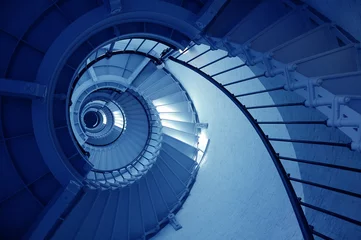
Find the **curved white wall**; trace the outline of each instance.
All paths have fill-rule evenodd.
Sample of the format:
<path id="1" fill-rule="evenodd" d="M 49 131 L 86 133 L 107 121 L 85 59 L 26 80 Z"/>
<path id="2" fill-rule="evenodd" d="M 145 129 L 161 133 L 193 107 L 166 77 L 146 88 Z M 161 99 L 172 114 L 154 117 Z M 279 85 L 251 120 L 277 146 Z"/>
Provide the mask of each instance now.
<path id="1" fill-rule="evenodd" d="M 281 216 L 289 214 L 286 210 L 280 211 L 276 200 L 265 197 L 270 195 L 267 186 L 272 186 L 275 199 L 280 198 L 281 205 L 290 206 L 272 163 L 263 146 L 250 125 L 240 112 L 221 92 L 196 74 L 174 63 L 169 61 L 167 67 L 182 82 L 195 104 L 200 116 L 200 121 L 209 123 L 208 133 L 211 143 L 207 157 L 207 163 L 202 168 L 196 185 L 179 216 L 181 224 L 186 223 L 184 229 L 170 235 L 169 225 L 158 235 L 167 239 L 176 239 L 195 235 L 194 239 L 212 238 L 217 239 L 222 237 L 238 239 L 290 239 L 298 224 L 294 221 L 291 227 L 281 221 L 277 220 Z M 344 165 L 361 169 L 361 154 L 344 148 L 305 144 L 294 144 L 279 142 L 271 142 L 274 147 L 281 155 L 314 161 Z M 293 177 L 359 193 L 361 189 L 360 174 L 334 169 L 283 161 L 286 170 Z M 361 204 L 356 198 L 314 187 L 295 183 L 296 194 L 306 202 L 355 219 L 360 219 L 359 212 Z M 287 128 L 281 125 L 269 125 L 262 127 L 270 137 L 286 138 L 336 142 L 350 142 L 349 138 L 339 130 L 321 125 L 288 125 Z M 361 235 L 360 229 L 348 222 L 305 208 L 305 214 L 309 222 L 316 230 L 336 239 L 359 239 Z M 326 117 L 315 109 L 303 107 L 292 107 L 288 108 L 251 110 L 254 117 L 259 120 L 289 121 L 302 120 L 324 120 Z M 277 103 L 300 102 L 303 98 L 291 92 L 277 91 L 269 94 L 260 94 L 241 98 L 242 103 L 249 106 Z M 263 78 L 227 87 L 233 93 L 238 94 L 281 86 L 285 83 L 282 78 Z M 221 83 L 233 82 L 260 73 L 259 69 L 242 68 L 214 77 Z M 242 63 L 239 58 L 231 58 L 204 69 L 209 75 Z M 199 67 L 226 54 L 221 51 L 212 51 L 190 62 Z M 201 45 L 196 47 L 180 58 L 187 61 L 209 47 Z M 199 230 L 196 223 L 191 219 L 203 219 L 204 214 L 206 219 L 202 220 L 203 232 Z M 221 191 L 220 197 L 211 202 L 207 202 L 217 191 Z M 222 205 L 229 199 L 241 199 L 233 204 Z M 269 228 L 262 227 L 261 221 L 268 221 Z M 278 228 L 273 224 L 282 222 L 282 227 Z M 259 187 L 258 192 L 254 193 L 252 187 Z M 226 215 L 237 216 L 234 220 Z M 273 205 L 277 211 L 269 210 Z M 234 185 L 228 188 L 219 186 Z M 301 238 L 298 232 L 294 237 Z M 243 171 L 247 171 L 247 175 L 243 175 Z M 247 201 L 242 200 L 249 196 Z M 240 174 L 235 174 L 240 169 Z M 214 174 L 219 177 L 214 179 Z"/>
<path id="2" fill-rule="evenodd" d="M 174 62 L 168 61 L 166 66 L 181 82 L 188 92 L 194 103 L 200 117 L 200 121 L 209 123 L 209 128 L 207 132 L 210 142 L 205 161 L 201 168 L 196 182 L 188 198 L 183 207 L 176 216 L 183 228 L 176 233 L 169 224 L 153 239 L 302 239 L 297 222 L 285 191 L 270 157 L 258 136 L 248 121 L 233 103 L 215 87 L 195 73 L 178 65 Z M 233 79 L 252 73 L 245 68 L 228 74 L 228 78 L 232 75 Z M 240 59 L 232 59 L 233 63 L 226 63 L 217 67 L 221 68 L 239 63 Z M 274 131 L 282 131 L 287 135 L 287 129 L 280 127 Z M 185 54 L 184 58 L 195 55 L 198 51 Z M 291 144 L 286 149 L 292 156 L 293 150 Z M 251 87 L 263 87 L 259 82 Z M 265 95 L 263 101 L 271 100 Z M 249 86 L 245 91 L 252 90 Z M 272 112 L 277 115 L 277 111 Z"/>

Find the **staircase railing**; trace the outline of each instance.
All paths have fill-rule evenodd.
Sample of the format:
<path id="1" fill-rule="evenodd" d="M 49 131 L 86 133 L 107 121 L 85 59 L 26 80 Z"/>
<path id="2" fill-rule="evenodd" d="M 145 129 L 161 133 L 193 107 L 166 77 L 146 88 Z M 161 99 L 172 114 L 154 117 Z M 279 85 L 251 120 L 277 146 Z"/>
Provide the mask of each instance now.
<path id="1" fill-rule="evenodd" d="M 126 186 L 134 182 L 147 172 L 147 171 L 157 159 L 161 147 L 162 135 L 162 126 L 160 117 L 154 105 L 147 100 L 141 97 L 137 97 L 146 111 L 149 122 L 149 129 L 148 138 L 142 152 L 129 164 L 120 168 L 107 170 L 91 169 L 88 176 L 84 181 L 94 188 L 114 188 Z M 141 48 L 144 43 L 150 39 L 142 39 L 141 43 L 133 49 L 130 49 L 130 44 L 136 38 L 126 39 L 127 43 L 124 49 L 120 50 L 114 49 L 115 42 L 120 40 L 115 40 L 111 42 L 107 51 L 102 47 L 92 53 L 87 59 L 92 61 L 86 61 L 82 64 L 83 68 L 79 69 L 77 74 L 73 82 L 73 87 L 77 83 L 81 76 L 90 68 L 100 60 L 121 54 L 134 54 L 143 56 L 150 59 L 155 65 L 162 65 L 164 60 L 174 53 L 175 49 L 173 46 L 167 46 L 163 43 L 166 47 L 160 54 L 153 50 L 159 46 L 160 42 L 156 42 L 151 48 L 146 50 Z M 207 143 L 204 149 L 196 148 L 203 153 L 199 156 L 195 155 L 197 162 L 201 162 L 205 154 L 208 143 Z M 196 122 L 199 122 L 198 115 L 195 108 L 191 102 L 192 111 L 195 113 L 195 118 Z M 192 174 L 195 176 L 199 168 L 199 164 L 198 163 Z M 130 91 L 135 96 L 138 94 L 130 88 L 126 91 Z M 183 87 L 180 84 L 179 86 L 185 93 L 189 99 L 190 99 Z M 199 134 L 201 130 L 197 129 L 197 134 Z M 151 143 L 151 139 L 158 143 Z M 156 140 L 151 136 L 156 135 Z M 146 158 L 146 162 L 140 161 Z M 156 131 L 151 131 L 155 129 L 159 129 Z"/>
<path id="2" fill-rule="evenodd" d="M 91 186 L 96 187 L 110 188 L 113 187 L 123 187 L 128 185 L 134 182 L 146 173 L 155 161 L 158 155 L 161 146 L 162 136 L 162 126 L 160 122 L 159 114 L 155 111 L 151 111 L 155 108 L 151 103 L 140 97 L 135 93 L 131 90 L 127 90 L 133 92 L 133 94 L 142 105 L 147 114 L 148 124 L 149 125 L 148 132 L 148 137 L 144 146 L 142 150 L 134 160 L 130 163 L 125 166 L 113 169 L 106 170 L 92 169 L 86 180 Z M 157 138 L 156 139 L 151 136 L 156 134 Z M 151 140 L 156 141 L 156 144 L 151 143 Z M 152 156 L 146 156 L 147 153 Z M 94 178 L 91 178 L 93 174 Z M 146 160 L 144 162 L 141 160 Z"/>
<path id="3" fill-rule="evenodd" d="M 310 125 L 327 125 L 327 121 L 305 121 L 301 120 L 293 121 L 263 121 L 254 117 L 249 110 L 256 109 L 279 108 L 284 108 L 298 106 L 305 106 L 305 102 L 290 102 L 282 104 L 275 104 L 255 106 L 246 106 L 241 103 L 239 97 L 252 95 L 256 95 L 273 91 L 285 91 L 286 89 L 282 86 L 258 91 L 248 92 L 236 95 L 231 93 L 226 87 L 227 86 L 249 81 L 266 75 L 266 73 L 224 84 L 217 82 L 214 77 L 235 69 L 247 66 L 247 64 L 242 64 L 211 75 L 209 75 L 201 70 L 227 57 L 226 55 L 216 60 L 211 61 L 198 68 L 190 64 L 190 62 L 202 55 L 201 53 L 190 60 L 186 62 L 178 59 L 183 53 L 196 45 L 192 44 L 184 52 L 177 55 L 176 57 L 170 56 L 169 59 L 197 73 L 202 77 L 211 83 L 221 91 L 233 102 L 249 121 L 260 138 L 268 152 L 276 168 L 289 199 L 303 235 L 304 239 L 314 239 L 314 235 L 324 239 L 332 239 L 325 235 L 328 233 L 322 233 L 318 231 L 308 221 L 305 215 L 303 208 L 308 208 L 323 213 L 359 226 L 361 226 L 361 222 L 348 216 L 340 214 L 312 204 L 308 203 L 297 196 L 295 189 L 292 184 L 296 182 L 302 184 L 302 186 L 307 185 L 358 198 L 361 198 L 361 194 L 330 186 L 317 183 L 312 181 L 308 181 L 291 176 L 285 169 L 284 162 L 293 162 L 307 164 L 311 166 L 316 166 L 341 170 L 356 173 L 361 173 L 361 169 L 339 165 L 319 162 L 283 156 L 276 152 L 271 142 L 282 142 L 306 144 L 321 145 L 351 149 L 351 142 L 346 143 L 342 142 L 314 141 L 309 140 L 276 138 L 268 136 L 261 127 L 262 125 L 279 124 L 286 125 L 290 124 L 299 125 L 305 124 Z"/>

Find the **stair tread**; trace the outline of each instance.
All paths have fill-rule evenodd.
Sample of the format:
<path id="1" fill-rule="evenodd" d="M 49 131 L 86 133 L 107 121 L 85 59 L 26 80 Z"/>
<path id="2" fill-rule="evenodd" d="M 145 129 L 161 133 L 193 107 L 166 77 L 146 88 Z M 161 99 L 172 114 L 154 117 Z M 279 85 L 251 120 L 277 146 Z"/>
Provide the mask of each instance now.
<path id="1" fill-rule="evenodd" d="M 140 199 L 142 199 L 141 204 L 142 208 L 141 206 L 142 213 L 145 232 L 148 232 L 153 230 L 158 227 L 159 222 L 158 221 L 156 210 L 154 204 L 155 204 L 152 199 L 150 193 L 151 195 L 148 185 L 147 178 L 144 177 L 139 180 L 139 183 Z"/>
<path id="2" fill-rule="evenodd" d="M 171 120 L 183 122 L 194 122 L 195 118 L 195 113 L 191 112 L 180 112 L 174 113 L 175 112 L 171 113 L 159 113 L 160 119 L 165 120 Z"/>
<path id="3" fill-rule="evenodd" d="M 187 97 L 186 96 L 184 91 L 181 91 L 158 99 L 152 101 L 155 106 L 166 105 L 170 104 L 184 101 L 188 101 Z"/>
<path id="4" fill-rule="evenodd" d="M 153 203 L 156 210 L 157 220 L 161 221 L 168 216 L 170 209 L 170 208 L 167 203 L 165 198 L 160 190 L 159 184 L 156 181 L 152 170 L 154 166 L 147 172 L 145 176 L 147 184 L 148 184 L 150 195 Z"/>
<path id="5" fill-rule="evenodd" d="M 130 187 L 126 187 L 122 189 L 118 190 L 119 198 L 116 211 L 116 216 L 113 224 L 112 239 L 128 239 L 128 225 L 130 213 L 129 209 L 130 203 Z"/>
<path id="6" fill-rule="evenodd" d="M 86 218 L 82 224 L 82 225 L 78 231 L 78 233 L 75 238 L 78 239 L 89 239 L 93 237 L 95 233 L 97 227 L 100 223 L 100 219 L 104 209 L 106 205 L 107 200 L 111 192 L 107 191 L 100 191 L 98 194 L 97 198 L 92 208 L 88 210 L 88 213 Z"/>
<path id="7" fill-rule="evenodd" d="M 142 236 L 144 236 L 144 230 L 142 212 L 141 206 L 141 202 L 139 188 L 139 182 L 136 182 L 130 186 L 130 205 L 129 210 L 131 214 L 129 216 L 129 239 L 138 239 Z"/>
<path id="8" fill-rule="evenodd" d="M 100 240 L 105 239 L 110 239 L 112 233 L 112 229 L 114 221 L 116 215 L 116 211 L 115 210 L 118 202 L 119 194 L 117 194 L 117 191 L 111 191 L 110 195 L 107 202 L 100 220 L 99 225 L 95 234 L 94 239 Z"/>
<path id="9" fill-rule="evenodd" d="M 164 135 L 163 138 L 162 147 L 164 143 L 175 149 L 177 149 L 181 152 L 188 157 L 193 158 L 195 155 L 197 151 L 197 148 L 172 137 L 167 135 Z"/>
<path id="10" fill-rule="evenodd" d="M 53 239 L 73 239 L 77 233 L 78 228 L 82 226 L 81 225 L 86 217 L 87 213 L 94 203 L 99 193 L 95 190 L 88 190 L 74 208 L 70 213 L 65 219 L 53 236 Z"/>
<path id="11" fill-rule="evenodd" d="M 158 165 L 158 161 L 157 161 L 150 170 L 152 173 L 163 197 L 167 205 L 169 210 L 170 210 L 177 204 L 179 200 L 177 195 L 168 180 L 160 169 Z"/>
<path id="12" fill-rule="evenodd" d="M 176 163 L 183 166 L 188 172 L 192 172 L 194 167 L 196 163 L 193 158 L 190 157 L 184 154 L 183 151 L 178 151 L 177 149 L 166 143 L 164 143 L 162 144 L 162 148 L 160 154 L 160 155 L 165 156 L 171 157 Z"/>
<path id="13" fill-rule="evenodd" d="M 169 162 L 175 161 L 171 157 L 164 155 L 163 155 L 163 157 L 161 156 L 158 157 L 157 164 L 160 170 L 167 180 L 177 196 L 180 197 L 187 190 L 186 188 L 186 184 L 185 184 L 189 179 L 189 175 L 186 179 L 180 178 L 185 175 L 176 174 L 178 173 L 177 169 L 182 167 L 178 165 L 174 165 L 172 166 L 176 168 L 171 168 Z"/>
<path id="14" fill-rule="evenodd" d="M 179 140 L 188 144 L 189 145 L 193 146 L 197 143 L 199 138 L 197 135 L 184 132 L 174 129 L 166 127 L 163 127 L 163 132 L 164 134 Z"/>

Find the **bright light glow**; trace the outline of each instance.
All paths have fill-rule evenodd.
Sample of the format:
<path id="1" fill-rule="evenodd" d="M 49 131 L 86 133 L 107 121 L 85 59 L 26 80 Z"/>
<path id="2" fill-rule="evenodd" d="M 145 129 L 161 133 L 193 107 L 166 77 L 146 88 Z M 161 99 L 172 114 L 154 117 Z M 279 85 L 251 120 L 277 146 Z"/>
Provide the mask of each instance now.
<path id="1" fill-rule="evenodd" d="M 179 53 L 181 53 L 181 54 L 187 54 L 189 52 L 189 49 L 186 48 L 186 49 L 183 49 L 183 50 L 182 49 L 179 49 Z M 186 50 L 187 49 L 187 50 Z"/>
<path id="2" fill-rule="evenodd" d="M 181 116 L 183 115 L 177 115 L 170 113 L 161 113 L 159 114 L 160 118 L 170 120 L 178 121 L 182 121 L 185 119 Z"/>
<path id="3" fill-rule="evenodd" d="M 114 125 L 120 128 L 123 128 L 124 126 L 124 121 L 122 113 L 119 110 L 111 112 L 113 113 L 114 121 Z"/>
<path id="4" fill-rule="evenodd" d="M 106 125 L 107 121 L 107 119 L 106 115 L 102 112 L 101 112 L 103 120 L 103 124 Z"/>
<path id="5" fill-rule="evenodd" d="M 204 130 L 203 129 L 199 136 L 199 141 L 198 148 L 203 151 L 206 149 L 208 142 L 209 139 L 208 139 Z"/>
<path id="6" fill-rule="evenodd" d="M 166 106 L 160 106 L 156 107 L 157 111 L 160 112 L 176 112 L 175 109 L 169 106 L 165 105 Z"/>
<path id="7" fill-rule="evenodd" d="M 205 163 L 206 163 L 207 159 L 205 152 L 209 142 L 209 140 L 206 134 L 204 129 L 200 132 L 198 143 L 198 148 L 199 150 L 197 156 L 197 161 L 200 165 L 201 168 Z"/>
<path id="8" fill-rule="evenodd" d="M 165 127 L 176 129 L 177 129 L 177 125 L 169 121 L 161 120 L 161 124 Z"/>

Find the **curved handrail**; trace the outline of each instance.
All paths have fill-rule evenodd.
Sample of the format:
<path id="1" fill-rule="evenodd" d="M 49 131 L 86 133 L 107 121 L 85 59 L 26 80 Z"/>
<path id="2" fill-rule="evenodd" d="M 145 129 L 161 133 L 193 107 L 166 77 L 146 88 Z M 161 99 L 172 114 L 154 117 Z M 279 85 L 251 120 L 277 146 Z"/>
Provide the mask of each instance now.
<path id="1" fill-rule="evenodd" d="M 155 116 L 155 121 L 153 118 L 149 119 L 151 107 L 145 99 L 139 99 L 139 97 L 133 94 L 136 99 L 140 102 L 142 106 L 147 113 L 147 120 L 149 125 L 148 134 L 147 140 L 142 150 L 134 160 L 130 163 L 125 166 L 120 167 L 115 169 L 105 170 L 91 169 L 90 172 L 93 172 L 95 177 L 95 181 L 99 183 L 102 187 L 110 187 L 98 181 L 103 181 L 108 182 L 109 179 L 113 179 L 117 182 L 116 177 L 125 173 L 128 172 L 132 177 L 123 180 L 127 180 L 127 183 L 123 182 L 127 185 L 132 182 L 139 178 L 139 176 L 134 176 L 127 168 L 132 167 L 136 169 L 138 173 L 139 171 L 135 166 L 142 159 L 144 154 L 149 147 L 153 147 L 155 150 L 160 147 L 160 143 L 155 146 L 149 144 L 152 134 L 160 134 L 156 132 L 152 133 L 152 128 L 159 128 L 156 123 L 160 123 L 159 116 Z M 102 55 L 90 62 L 85 65 L 79 72 L 76 76 L 73 82 L 72 93 L 74 88 L 80 77 L 92 66 L 96 63 L 103 59 L 111 57 L 115 55 L 128 54 L 134 54 L 143 56 L 151 59 L 154 63 L 158 65 L 162 63 L 162 61 L 156 57 L 148 53 L 143 52 L 135 50 L 117 50 L 119 51 L 114 51 L 110 54 L 106 54 Z M 158 151 L 152 152 L 147 151 L 152 155 L 150 159 L 153 159 L 158 156 L 154 154 Z M 96 173 L 104 175 L 101 179 L 97 179 Z M 143 166 L 148 168 L 153 164 L 150 160 L 149 165 Z M 112 177 L 106 177 L 105 174 L 111 174 Z M 94 179 L 85 178 L 89 181 L 94 181 Z M 114 172 L 118 176 L 114 177 Z M 121 182 L 118 183 L 121 184 Z"/>
<path id="2" fill-rule="evenodd" d="M 190 69 L 200 75 L 211 83 L 225 94 L 242 112 L 251 124 L 260 138 L 267 150 L 275 166 L 283 184 L 295 214 L 301 230 L 304 239 L 314 239 L 313 235 L 303 211 L 298 198 L 294 190 L 286 172 L 281 162 L 278 157 L 276 152 L 268 139 L 266 135 L 253 117 L 249 112 L 244 105 L 241 104 L 237 98 L 224 87 L 209 75 L 195 67 L 189 64 L 174 57 L 170 56 L 169 59 L 181 65 Z"/>
<path id="3" fill-rule="evenodd" d="M 94 184 L 98 186 L 106 188 L 117 186 L 127 186 L 141 177 L 147 170 L 142 169 L 138 170 L 135 166 L 139 163 L 145 168 L 149 168 L 153 165 L 161 147 L 161 143 L 159 143 L 154 146 L 149 144 L 152 134 L 156 134 L 160 136 L 159 138 L 162 139 L 162 135 L 161 131 L 162 127 L 156 126 L 161 122 L 158 113 L 154 114 L 150 112 L 152 109 L 156 109 L 155 107 L 148 103 L 146 99 L 140 99 L 136 96 L 135 96 L 141 104 L 148 114 L 147 113 L 147 117 L 153 115 L 156 117 L 154 118 L 148 119 L 149 125 L 150 126 L 149 130 L 156 128 L 160 128 L 160 133 L 156 132 L 149 132 L 147 141 L 143 149 L 137 157 L 130 163 L 125 166 L 116 169 L 104 170 L 92 169 L 89 171 L 94 173 L 94 179 L 86 178 L 86 180 L 94 186 Z M 106 53 L 85 64 L 85 65 L 78 73 L 75 77 L 73 83 L 73 87 L 71 88 L 71 92 L 73 91 L 75 85 L 83 74 L 92 66 L 96 63 L 103 59 L 111 57 L 115 55 L 128 54 L 134 54 L 143 56 L 149 58 L 154 64 L 159 65 L 163 64 L 163 59 L 161 55 L 159 58 L 149 53 L 152 51 L 144 52 L 140 51 L 138 50 L 117 50 L 110 53 Z M 145 152 L 150 153 L 151 157 L 147 159 L 148 163 L 146 164 L 139 162 L 144 156 Z M 195 113 L 196 121 L 199 121 L 197 113 L 192 102 L 191 108 Z M 141 175 L 138 175 L 129 171 L 129 167 L 133 168 Z M 128 173 L 131 177 L 125 177 L 122 175 Z M 148 151 L 149 147 L 155 148 L 151 151 Z M 119 181 L 118 177 L 120 177 L 125 181 Z M 108 182 L 113 179 L 115 183 Z M 106 174 L 112 175 L 107 178 Z M 98 173 L 102 177 L 97 176 Z M 185 90 L 184 89 L 181 85 L 181 89 Z M 188 93 L 187 96 L 189 98 Z"/>

